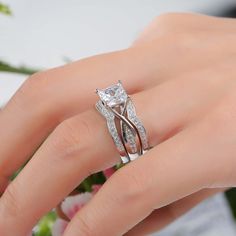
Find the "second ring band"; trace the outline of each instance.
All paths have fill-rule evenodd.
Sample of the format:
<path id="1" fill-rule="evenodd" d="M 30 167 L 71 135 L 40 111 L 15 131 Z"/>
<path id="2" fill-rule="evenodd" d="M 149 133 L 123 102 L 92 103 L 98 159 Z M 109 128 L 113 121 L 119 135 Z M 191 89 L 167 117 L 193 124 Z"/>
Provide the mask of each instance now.
<path id="1" fill-rule="evenodd" d="M 120 154 L 122 162 L 125 163 L 132 161 L 138 157 L 144 154 L 149 148 L 147 136 L 144 126 L 138 118 L 136 114 L 135 108 L 133 102 L 124 89 L 120 81 L 118 83 L 109 87 L 105 89 L 97 89 L 96 91 L 100 99 L 96 104 L 97 109 L 106 119 L 109 132 L 112 137 L 115 144 Z"/>

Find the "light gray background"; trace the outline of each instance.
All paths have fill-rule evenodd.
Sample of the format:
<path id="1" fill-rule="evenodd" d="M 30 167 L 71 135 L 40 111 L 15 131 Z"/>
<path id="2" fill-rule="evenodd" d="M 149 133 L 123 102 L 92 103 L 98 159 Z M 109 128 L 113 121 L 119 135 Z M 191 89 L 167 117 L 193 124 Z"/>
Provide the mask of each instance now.
<path id="1" fill-rule="evenodd" d="M 216 12 L 223 7 L 231 6 L 229 4 L 235 4 L 235 0 L 184 0 L 180 1 L 168 0 L 163 1 L 158 0 L 78 0 L 4 0 L 3 2 L 10 5 L 14 14 L 13 18 L 0 15 L 0 58 L 17 65 L 22 64 L 33 66 L 39 68 L 47 68 L 57 66 L 64 63 L 63 57 L 67 57 L 73 60 L 99 53 L 120 49 L 129 46 L 142 29 L 157 15 L 166 12 L 179 11 Z M 25 77 L 0 73 L 0 105 L 5 103 L 22 82 Z"/>

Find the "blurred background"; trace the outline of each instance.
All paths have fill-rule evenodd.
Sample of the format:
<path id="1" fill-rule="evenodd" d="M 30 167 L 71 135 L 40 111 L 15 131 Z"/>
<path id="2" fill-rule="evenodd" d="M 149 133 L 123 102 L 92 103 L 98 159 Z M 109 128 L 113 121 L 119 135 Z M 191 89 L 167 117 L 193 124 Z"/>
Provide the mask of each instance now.
<path id="1" fill-rule="evenodd" d="M 117 50 L 128 47 L 145 26 L 156 16 L 162 13 L 169 12 L 195 12 L 219 16 L 232 17 L 236 17 L 236 0 L 184 0 L 180 1 L 168 0 L 163 1 L 151 0 L 121 0 L 117 1 L 113 0 L 43 0 L 39 1 L 33 0 L 4 0 L 0 4 L 0 106 L 4 105 L 25 79 L 29 75 L 35 71 L 57 66 L 61 65 L 74 60 L 100 53 Z M 175 235 L 181 236 L 188 235 L 215 236 L 228 235 L 226 236 L 236 235 L 234 228 L 233 214 L 236 215 L 236 194 L 234 190 L 229 190 L 225 196 L 221 194 L 206 201 L 201 205 L 162 232 L 154 235 L 167 236 Z"/>
<path id="2" fill-rule="evenodd" d="M 128 47 L 144 27 L 157 15 L 165 12 L 182 11 L 190 11 L 204 13 L 214 15 L 233 15 L 236 4 L 235 0 L 184 0 L 180 1 L 168 0 L 163 1 L 153 0 L 121 0 L 117 1 L 113 0 L 43 0 L 39 1 L 33 0 L 2 0 L 2 2 L 8 5 L 12 11 L 12 15 L 8 16 L 0 14 L 0 60 L 15 66 L 23 65 L 38 69 L 44 69 L 60 65 L 65 63 L 67 59 L 74 60 L 96 54 Z M 0 73 L 0 104 L 5 103 L 16 89 L 22 82 L 25 76 L 15 75 L 4 73 Z"/>

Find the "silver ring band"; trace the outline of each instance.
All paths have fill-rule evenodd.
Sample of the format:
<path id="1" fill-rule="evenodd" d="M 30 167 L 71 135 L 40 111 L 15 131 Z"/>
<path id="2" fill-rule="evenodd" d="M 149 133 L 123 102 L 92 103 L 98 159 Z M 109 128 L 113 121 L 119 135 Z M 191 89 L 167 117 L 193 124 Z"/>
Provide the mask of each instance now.
<path id="1" fill-rule="evenodd" d="M 108 129 L 119 152 L 123 164 L 132 161 L 141 156 L 149 149 L 148 141 L 146 132 L 144 127 L 140 120 L 137 117 L 134 105 L 131 99 L 127 94 L 124 89 L 120 81 L 118 83 L 109 87 L 105 89 L 97 89 L 96 92 L 100 98 L 96 105 L 97 110 L 106 118 L 107 124 Z"/>

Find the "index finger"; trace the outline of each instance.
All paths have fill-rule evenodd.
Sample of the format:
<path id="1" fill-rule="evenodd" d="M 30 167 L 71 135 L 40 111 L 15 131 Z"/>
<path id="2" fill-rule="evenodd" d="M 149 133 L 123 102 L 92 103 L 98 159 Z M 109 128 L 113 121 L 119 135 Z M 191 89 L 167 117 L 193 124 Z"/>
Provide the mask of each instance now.
<path id="1" fill-rule="evenodd" d="M 142 53 L 142 58 L 137 56 L 137 49 L 131 49 L 110 53 L 81 60 L 71 64 L 34 75 L 30 78 L 24 84 L 1 112 L 0 117 L 0 192 L 4 191 L 9 176 L 22 165 L 32 154 L 54 128 L 62 121 L 76 113 L 81 112 L 94 105 L 96 95 L 92 92 L 98 87 L 105 87 L 109 84 L 120 79 L 125 82 L 127 89 L 130 94 L 147 86 L 152 80 L 143 80 L 147 75 L 148 68 L 145 64 L 145 57 Z"/>

